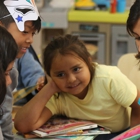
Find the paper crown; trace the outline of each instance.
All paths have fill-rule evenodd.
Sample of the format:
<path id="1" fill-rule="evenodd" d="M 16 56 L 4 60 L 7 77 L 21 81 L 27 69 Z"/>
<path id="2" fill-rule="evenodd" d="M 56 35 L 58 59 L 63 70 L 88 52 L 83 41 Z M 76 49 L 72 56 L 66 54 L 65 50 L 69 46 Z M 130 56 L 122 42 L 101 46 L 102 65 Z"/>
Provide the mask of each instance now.
<path id="1" fill-rule="evenodd" d="M 13 18 L 17 26 L 20 31 L 24 31 L 24 24 L 26 21 L 37 20 L 39 16 L 39 14 L 36 6 L 34 0 L 5 0 L 4 3 L 8 10 L 10 14 Z"/>

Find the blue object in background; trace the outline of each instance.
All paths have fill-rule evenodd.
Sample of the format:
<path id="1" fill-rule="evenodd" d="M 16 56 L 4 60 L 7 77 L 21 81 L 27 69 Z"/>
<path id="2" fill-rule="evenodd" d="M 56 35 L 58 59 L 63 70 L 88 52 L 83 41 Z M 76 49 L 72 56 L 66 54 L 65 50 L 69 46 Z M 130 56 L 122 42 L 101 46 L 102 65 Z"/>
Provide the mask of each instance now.
<path id="1" fill-rule="evenodd" d="M 121 13 L 125 12 L 126 8 L 126 0 L 117 0 L 117 12 Z"/>
<path id="2" fill-rule="evenodd" d="M 94 2 L 98 5 L 102 4 L 106 5 L 107 8 L 111 7 L 110 6 L 110 0 L 93 0 L 93 2 Z"/>

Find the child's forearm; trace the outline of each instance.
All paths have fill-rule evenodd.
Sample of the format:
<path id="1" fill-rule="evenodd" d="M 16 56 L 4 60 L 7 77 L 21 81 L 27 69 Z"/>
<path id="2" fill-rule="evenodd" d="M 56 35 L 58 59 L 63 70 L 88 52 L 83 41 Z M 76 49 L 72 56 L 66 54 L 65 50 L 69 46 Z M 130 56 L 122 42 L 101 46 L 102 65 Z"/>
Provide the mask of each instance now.
<path id="1" fill-rule="evenodd" d="M 56 93 L 55 89 L 52 88 L 51 89 L 49 84 L 48 84 L 44 86 L 40 92 L 36 94 L 34 98 L 22 107 L 17 113 L 15 117 L 15 125 L 16 129 L 18 129 L 20 131 L 24 132 L 28 132 L 34 129 L 35 129 L 41 125 L 47 120 L 47 115 L 45 120 L 44 116 L 43 119 L 40 121 L 42 114 L 44 113 L 45 107 L 46 104 L 53 94 Z M 48 120 L 49 118 L 51 116 L 48 116 Z M 49 112 L 48 114 L 50 114 Z"/>

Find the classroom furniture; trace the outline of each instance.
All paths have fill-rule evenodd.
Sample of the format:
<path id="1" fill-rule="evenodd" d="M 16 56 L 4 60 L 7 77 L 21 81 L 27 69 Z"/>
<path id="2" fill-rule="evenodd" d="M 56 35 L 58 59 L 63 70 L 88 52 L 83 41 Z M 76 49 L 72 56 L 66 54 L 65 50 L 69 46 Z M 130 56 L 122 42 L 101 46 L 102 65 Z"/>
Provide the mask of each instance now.
<path id="1" fill-rule="evenodd" d="M 97 60 L 101 63 L 113 65 L 117 65 L 118 58 L 122 55 L 126 53 L 134 52 L 134 39 L 128 35 L 127 31 L 126 30 L 126 23 L 129 12 L 129 10 L 127 10 L 123 13 L 112 13 L 111 14 L 109 10 L 104 11 L 86 10 L 76 10 L 73 8 L 69 9 L 61 8 L 56 8 L 58 9 L 51 8 L 46 5 L 41 10 L 40 8 L 40 13 L 43 20 L 42 23 L 42 28 L 39 34 L 35 36 L 33 44 L 33 46 L 37 51 L 41 61 L 42 59 L 42 52 L 44 48 L 52 38 L 52 37 L 57 35 L 72 34 L 77 34 L 82 38 L 87 41 L 98 47 L 97 58 L 98 56 Z M 119 47 L 117 45 L 119 44 L 124 45 L 122 52 L 118 54 L 117 52 Z M 91 42 L 91 37 L 88 37 L 92 35 L 92 40 Z M 118 50 L 121 51 L 121 49 Z"/>
<path id="2" fill-rule="evenodd" d="M 110 13 L 110 11 L 109 10 L 105 11 L 95 11 L 93 10 L 89 11 L 75 10 L 73 7 L 68 13 L 68 27 L 66 31 L 66 33 L 68 33 L 72 34 L 76 32 L 77 34 L 77 32 L 80 34 L 87 34 L 87 38 L 88 36 L 88 34 L 92 33 L 97 35 L 100 34 L 104 35 L 104 39 L 101 40 L 104 42 L 104 49 L 100 49 L 97 51 L 102 54 L 102 57 L 98 56 L 101 57 L 98 59 L 104 59 L 104 64 L 117 65 L 117 62 L 120 56 L 126 53 L 133 52 L 135 52 L 134 39 L 128 35 L 127 31 L 126 30 L 126 23 L 129 12 L 127 9 L 124 13 Z M 118 46 L 122 45 L 125 46 L 118 50 L 120 51 L 123 50 L 125 47 L 125 51 L 120 53 L 117 52 L 119 47 Z M 98 46 L 98 43 L 102 41 L 98 40 L 97 40 L 93 42 Z M 100 48 L 100 44 L 99 47 Z"/>
<path id="3" fill-rule="evenodd" d="M 132 52 L 137 52 L 137 50 L 135 46 L 135 39 L 128 34 L 126 30 L 126 25 L 112 25 L 111 28 L 111 35 L 112 33 L 111 40 L 111 65 L 117 65 L 117 63 L 120 57 L 125 54 Z"/>

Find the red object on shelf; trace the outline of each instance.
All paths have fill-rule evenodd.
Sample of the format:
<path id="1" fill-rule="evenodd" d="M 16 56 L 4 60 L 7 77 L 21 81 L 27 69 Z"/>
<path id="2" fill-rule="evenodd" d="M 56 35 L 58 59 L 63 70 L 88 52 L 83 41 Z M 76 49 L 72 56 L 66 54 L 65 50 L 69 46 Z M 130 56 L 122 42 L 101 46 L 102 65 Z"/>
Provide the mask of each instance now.
<path id="1" fill-rule="evenodd" d="M 117 5 L 117 0 L 111 0 L 110 5 L 111 3 L 110 9 L 111 14 L 112 13 L 116 13 Z"/>

